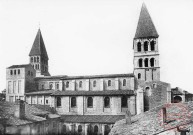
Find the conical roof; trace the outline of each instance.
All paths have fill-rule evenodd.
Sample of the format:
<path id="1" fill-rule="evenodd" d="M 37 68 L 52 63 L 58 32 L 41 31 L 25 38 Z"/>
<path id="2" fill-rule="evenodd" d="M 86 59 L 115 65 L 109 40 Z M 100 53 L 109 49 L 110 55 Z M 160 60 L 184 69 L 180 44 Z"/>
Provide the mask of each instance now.
<path id="1" fill-rule="evenodd" d="M 155 37 L 155 38 L 159 37 L 159 36 L 154 25 L 149 13 L 144 3 L 143 4 L 141 10 L 139 19 L 137 28 L 135 36 L 135 38 L 144 38 Z"/>
<path id="2" fill-rule="evenodd" d="M 29 56 L 40 55 L 40 56 L 48 59 L 47 51 L 46 50 L 42 36 L 40 29 L 38 31 L 35 39 L 33 45 L 29 54 Z"/>

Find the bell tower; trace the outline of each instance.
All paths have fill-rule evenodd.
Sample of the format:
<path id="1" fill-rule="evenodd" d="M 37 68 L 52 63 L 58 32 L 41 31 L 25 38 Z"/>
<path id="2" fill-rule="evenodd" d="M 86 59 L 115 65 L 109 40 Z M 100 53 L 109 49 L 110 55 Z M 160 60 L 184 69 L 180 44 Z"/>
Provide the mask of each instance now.
<path id="1" fill-rule="evenodd" d="M 44 43 L 42 36 L 41 31 L 39 28 L 38 31 L 34 41 L 33 45 L 29 54 L 30 62 L 30 63 L 34 68 L 36 71 L 36 77 L 46 76 L 50 76 L 48 68 L 48 60 L 49 60 L 46 49 Z"/>
<path id="2" fill-rule="evenodd" d="M 137 28 L 135 36 L 133 41 L 134 59 L 133 58 L 134 66 L 134 73 L 135 77 L 139 80 L 150 81 L 159 81 L 160 79 L 160 74 L 159 59 L 158 40 L 159 35 L 158 34 L 152 20 L 148 11 L 144 3 L 143 4 L 141 10 Z"/>

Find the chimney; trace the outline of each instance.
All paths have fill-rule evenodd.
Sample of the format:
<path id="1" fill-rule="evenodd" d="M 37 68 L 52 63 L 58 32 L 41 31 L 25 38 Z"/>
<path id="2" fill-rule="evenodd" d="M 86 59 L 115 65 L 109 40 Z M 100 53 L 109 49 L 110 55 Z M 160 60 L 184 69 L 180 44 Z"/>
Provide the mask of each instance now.
<path id="1" fill-rule="evenodd" d="M 15 109 L 14 116 L 20 119 L 24 119 L 25 117 L 25 102 L 22 100 L 17 100 L 15 103 Z"/>

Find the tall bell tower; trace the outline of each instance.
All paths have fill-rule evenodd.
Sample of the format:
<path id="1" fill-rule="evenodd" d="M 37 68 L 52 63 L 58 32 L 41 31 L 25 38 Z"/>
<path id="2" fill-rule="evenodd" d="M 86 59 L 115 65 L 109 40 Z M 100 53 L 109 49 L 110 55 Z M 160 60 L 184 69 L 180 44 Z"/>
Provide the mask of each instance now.
<path id="1" fill-rule="evenodd" d="M 150 81 L 159 81 L 160 79 L 160 74 L 159 59 L 158 40 L 159 35 L 158 34 L 152 20 L 148 11 L 144 3 L 143 4 L 141 10 L 137 28 L 135 36 L 133 41 L 134 59 L 133 58 L 134 66 L 134 73 L 135 77 L 139 80 Z"/>
<path id="2" fill-rule="evenodd" d="M 50 76 L 48 68 L 48 60 L 49 60 L 46 49 L 44 43 L 42 36 L 41 31 L 39 28 L 38 31 L 34 41 L 33 45 L 29 54 L 30 60 L 29 58 L 30 63 L 34 68 L 36 71 L 36 77 L 46 76 Z"/>

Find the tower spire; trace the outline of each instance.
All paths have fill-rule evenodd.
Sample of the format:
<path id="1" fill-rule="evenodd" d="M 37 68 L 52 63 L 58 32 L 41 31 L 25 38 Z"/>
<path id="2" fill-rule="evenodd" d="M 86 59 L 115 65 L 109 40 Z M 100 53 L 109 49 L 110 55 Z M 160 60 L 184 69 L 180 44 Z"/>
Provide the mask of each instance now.
<path id="1" fill-rule="evenodd" d="M 136 39 L 137 38 L 146 38 L 151 37 L 158 38 L 159 36 L 153 22 L 149 13 L 146 7 L 145 3 L 143 3 L 142 6 L 140 14 L 137 28 L 136 33 L 134 38 Z"/>
<path id="2" fill-rule="evenodd" d="M 43 39 L 40 28 L 39 28 L 33 44 L 33 45 L 29 54 L 30 60 L 30 64 L 32 64 L 32 65 L 36 71 L 36 76 L 39 77 L 37 76 L 41 76 L 43 75 L 48 76 L 50 75 L 48 71 L 48 60 L 49 60 L 46 49 Z"/>

